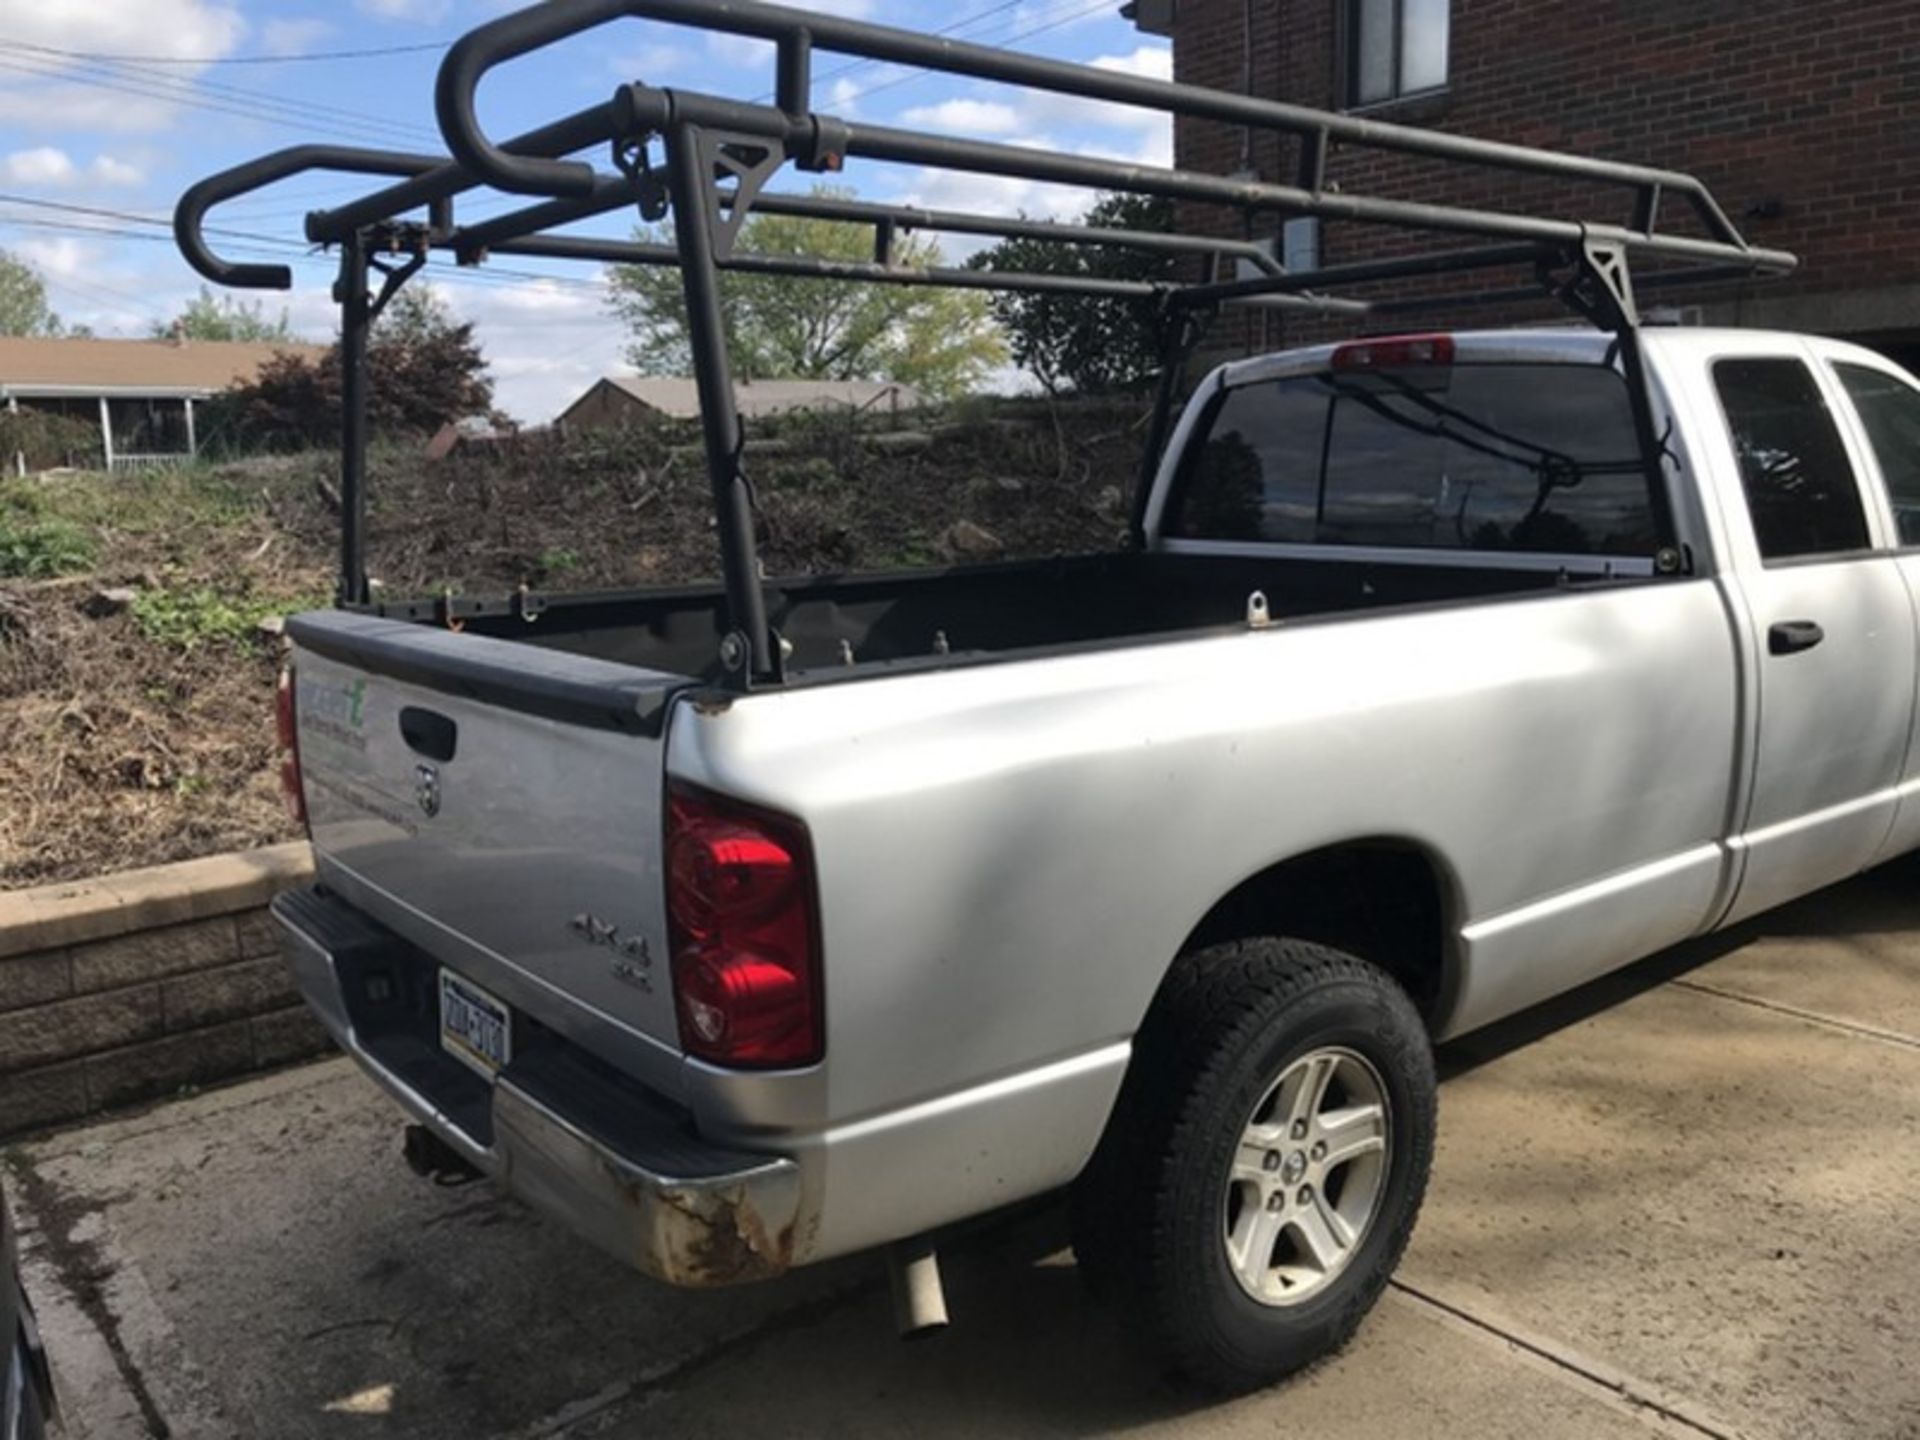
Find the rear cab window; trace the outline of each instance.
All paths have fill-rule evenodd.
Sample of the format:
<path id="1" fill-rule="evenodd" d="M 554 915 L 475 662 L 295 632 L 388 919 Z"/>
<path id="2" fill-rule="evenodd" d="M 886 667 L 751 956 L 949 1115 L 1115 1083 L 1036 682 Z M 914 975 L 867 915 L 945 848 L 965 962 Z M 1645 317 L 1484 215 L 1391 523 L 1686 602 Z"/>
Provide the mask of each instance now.
<path id="1" fill-rule="evenodd" d="M 1838 430 L 1809 366 L 1799 359 L 1758 357 L 1718 360 L 1712 366 L 1713 381 L 1727 421 L 1748 511 L 1764 562 L 1837 556 L 1866 551 L 1871 541 L 1857 481 Z"/>
<path id="2" fill-rule="evenodd" d="M 1191 443 L 1171 495 L 1165 532 L 1171 538 L 1366 547 L 1396 547 L 1597 556 L 1651 556 L 1657 533 L 1625 381 L 1617 370 L 1600 364 L 1510 362 L 1421 365 L 1368 371 L 1340 370 L 1256 381 L 1230 388 L 1217 398 Z"/>

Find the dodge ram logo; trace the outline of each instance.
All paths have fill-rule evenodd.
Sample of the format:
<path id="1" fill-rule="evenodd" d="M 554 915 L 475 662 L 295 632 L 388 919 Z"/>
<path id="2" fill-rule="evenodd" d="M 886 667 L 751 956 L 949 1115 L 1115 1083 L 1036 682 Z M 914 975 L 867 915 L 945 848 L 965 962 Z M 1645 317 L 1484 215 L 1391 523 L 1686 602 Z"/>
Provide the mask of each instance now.
<path id="1" fill-rule="evenodd" d="M 420 763 L 415 770 L 414 797 L 421 811 L 429 818 L 436 816 L 440 809 L 441 799 L 439 772 L 435 766 Z"/>

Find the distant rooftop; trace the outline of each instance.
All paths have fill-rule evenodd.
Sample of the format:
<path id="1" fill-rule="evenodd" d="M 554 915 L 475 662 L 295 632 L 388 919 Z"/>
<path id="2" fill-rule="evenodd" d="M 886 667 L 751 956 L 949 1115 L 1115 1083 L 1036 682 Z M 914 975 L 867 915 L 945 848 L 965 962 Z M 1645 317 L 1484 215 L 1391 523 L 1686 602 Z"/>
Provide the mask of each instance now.
<path id="1" fill-rule="evenodd" d="M 284 350 L 316 358 L 326 347 L 289 342 L 246 342 L 0 337 L 0 396 L 88 395 L 161 396 L 202 395 L 251 381 L 271 355 Z"/>
<path id="2" fill-rule="evenodd" d="M 908 409 L 924 403 L 914 388 L 893 382 L 861 380 L 744 380 L 734 383 L 737 410 L 748 417 L 801 409 L 825 409 L 839 407 L 858 411 Z M 648 408 L 673 418 L 694 418 L 700 413 L 696 381 L 683 377 L 608 376 L 568 408 L 569 415 L 602 385 L 612 387 Z"/>

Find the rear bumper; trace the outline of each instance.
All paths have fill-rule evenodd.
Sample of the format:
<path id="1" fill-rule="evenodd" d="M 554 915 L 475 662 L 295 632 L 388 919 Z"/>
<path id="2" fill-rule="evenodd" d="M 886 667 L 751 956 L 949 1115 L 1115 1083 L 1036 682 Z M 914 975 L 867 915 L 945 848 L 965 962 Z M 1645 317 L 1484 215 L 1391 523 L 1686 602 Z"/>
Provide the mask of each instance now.
<path id="1" fill-rule="evenodd" d="M 437 967 L 425 954 L 323 889 L 316 887 L 283 893 L 271 906 L 290 967 L 306 1000 L 341 1045 L 406 1111 L 503 1187 L 637 1269 L 676 1285 L 706 1287 L 774 1277 L 791 1266 L 802 1190 L 800 1171 L 790 1158 L 719 1146 L 698 1137 L 686 1115 L 613 1074 L 558 1038 L 531 1025 L 532 1039 L 490 1085 L 437 1047 L 430 999 Z"/>

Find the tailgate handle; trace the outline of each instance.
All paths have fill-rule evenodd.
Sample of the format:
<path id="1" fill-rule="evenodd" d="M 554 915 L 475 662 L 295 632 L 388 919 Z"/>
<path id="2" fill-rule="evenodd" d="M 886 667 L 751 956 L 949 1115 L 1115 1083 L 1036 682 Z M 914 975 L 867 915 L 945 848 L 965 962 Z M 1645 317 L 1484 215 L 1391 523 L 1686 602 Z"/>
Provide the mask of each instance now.
<path id="1" fill-rule="evenodd" d="M 457 725 L 451 718 L 434 711 L 408 705 L 399 711 L 399 726 L 403 739 L 411 749 L 429 759 L 444 763 L 454 759 L 457 740 Z"/>

